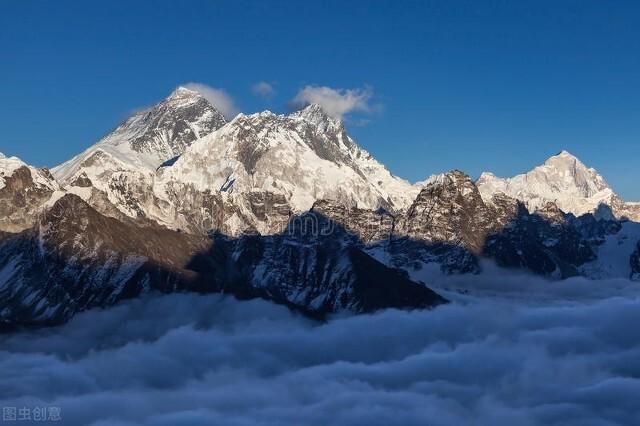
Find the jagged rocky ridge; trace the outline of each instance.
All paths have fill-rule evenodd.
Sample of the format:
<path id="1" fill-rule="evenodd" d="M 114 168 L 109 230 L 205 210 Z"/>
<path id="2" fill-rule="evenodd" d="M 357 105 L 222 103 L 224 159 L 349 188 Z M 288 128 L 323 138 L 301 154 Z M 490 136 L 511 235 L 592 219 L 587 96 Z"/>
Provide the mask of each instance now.
<path id="1" fill-rule="evenodd" d="M 485 173 L 476 183 L 459 170 L 435 176 L 414 186 L 394 176 L 349 137 L 342 122 L 330 118 L 315 104 L 291 115 L 264 113 L 237 116 L 229 122 L 194 90 L 179 88 L 158 105 L 136 114 L 95 145 L 50 173 L 29 166 L 14 158 L 0 157 L 0 214 L 0 320 L 5 327 L 59 323 L 81 310 L 110 304 L 150 291 L 226 292 L 243 298 L 258 297 L 274 300 L 318 318 L 335 311 L 364 312 L 387 307 L 420 308 L 435 306 L 446 301 L 429 289 L 425 271 L 437 270 L 439 274 L 480 273 L 482 259 L 487 257 L 503 267 L 524 269 L 553 278 L 578 276 L 640 278 L 639 225 L 620 216 L 633 217 L 634 205 L 621 201 L 598 174 L 565 151 L 523 177 L 505 181 Z M 553 199 L 555 193 L 571 195 Z"/>
<path id="2" fill-rule="evenodd" d="M 594 272 L 598 266 L 590 264 L 597 259 L 598 250 L 606 241 L 607 237 L 621 231 L 620 221 L 599 219 L 590 214 L 579 217 L 562 212 L 555 204 L 551 203 L 531 214 L 523 203 L 502 193 L 497 193 L 488 202 L 482 198 L 477 187 L 469 177 L 459 170 L 436 177 L 427 182 L 411 207 L 404 213 L 393 216 L 385 212 L 353 211 L 322 202 L 319 207 L 326 215 L 335 219 L 338 223 L 347 222 L 350 230 L 374 243 L 367 249 L 390 265 L 414 272 L 430 263 L 438 264 L 443 273 L 460 273 L 479 272 L 478 259 L 491 258 L 500 266 L 526 269 L 539 274 L 557 278 L 588 274 L 589 266 Z M 617 271 L 623 277 L 629 277 L 631 272 Z M 630 252 L 619 254 L 629 259 Z"/>

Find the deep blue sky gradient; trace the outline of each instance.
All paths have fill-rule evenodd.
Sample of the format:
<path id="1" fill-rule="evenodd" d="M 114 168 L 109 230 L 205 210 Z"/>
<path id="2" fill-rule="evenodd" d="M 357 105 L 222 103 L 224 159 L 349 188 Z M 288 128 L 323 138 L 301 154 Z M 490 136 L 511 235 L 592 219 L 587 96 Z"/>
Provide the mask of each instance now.
<path id="1" fill-rule="evenodd" d="M 355 117 L 349 125 L 351 134 L 395 173 L 412 181 L 457 167 L 475 177 L 485 169 L 506 177 L 527 170 L 563 148 L 598 169 L 626 199 L 640 198 L 640 1 L 439 1 L 305 2 L 187 1 L 178 2 L 88 1 L 0 1 L 0 151 L 40 166 L 54 166 L 95 142 L 134 110 L 155 103 L 183 82 L 199 82 L 227 90 L 246 113 L 268 109 L 285 113 L 288 101 L 307 83 L 340 88 L 371 87 L 375 94 L 373 103 L 382 105 L 382 110 L 366 117 Z M 250 85 L 262 80 L 274 83 L 278 94 L 268 101 L 252 95 Z M 368 118 L 368 125 L 357 125 L 358 118 Z"/>

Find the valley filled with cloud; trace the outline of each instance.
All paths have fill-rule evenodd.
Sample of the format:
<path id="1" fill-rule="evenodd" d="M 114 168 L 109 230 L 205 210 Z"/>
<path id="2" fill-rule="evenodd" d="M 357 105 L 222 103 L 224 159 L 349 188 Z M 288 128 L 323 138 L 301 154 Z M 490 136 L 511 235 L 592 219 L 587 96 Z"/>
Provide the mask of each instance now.
<path id="1" fill-rule="evenodd" d="M 640 392 L 640 328 L 640 302 L 636 283 L 624 280 L 596 281 L 577 279 L 554 282 L 519 274 L 484 275 L 442 279 L 436 288 L 453 302 L 426 312 L 388 310 L 369 315 L 336 316 L 321 324 L 266 301 L 238 301 L 229 296 L 182 294 L 155 296 L 129 301 L 110 309 L 84 312 L 64 326 L 0 337 L 0 405 L 21 407 L 58 406 L 65 425 L 164 425 L 395 424 L 412 425 L 495 424 L 525 425 L 546 424 L 601 425 L 640 422 L 640 407 L 635 399 Z"/>

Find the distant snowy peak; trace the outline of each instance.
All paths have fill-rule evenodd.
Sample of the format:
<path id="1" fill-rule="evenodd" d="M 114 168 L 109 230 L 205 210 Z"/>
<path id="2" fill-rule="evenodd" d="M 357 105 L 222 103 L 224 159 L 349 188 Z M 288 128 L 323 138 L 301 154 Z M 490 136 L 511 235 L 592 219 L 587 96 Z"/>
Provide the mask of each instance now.
<path id="1" fill-rule="evenodd" d="M 197 90 L 188 88 L 183 86 L 178 86 L 166 99 L 166 101 L 177 101 L 181 100 L 188 103 L 192 103 L 203 97 Z"/>
<path id="2" fill-rule="evenodd" d="M 548 176 L 552 176 L 552 180 L 559 183 L 558 189 L 575 189 L 578 194 L 586 198 L 591 197 L 603 191 L 612 190 L 602 176 L 593 168 L 589 168 L 585 165 L 577 158 L 568 152 L 563 150 L 558 154 L 549 158 L 544 164 L 535 169 Z"/>
<path id="3" fill-rule="evenodd" d="M 476 183 L 484 199 L 489 201 L 495 193 L 501 192 L 520 200 L 525 203 L 530 210 L 538 210 L 549 202 L 553 202 L 565 212 L 580 215 L 595 211 L 600 204 L 613 205 L 618 199 L 615 193 L 605 180 L 595 169 L 587 167 L 578 159 L 565 150 L 551 157 L 543 164 L 526 173 L 510 178 L 501 178 L 486 172 L 481 175 Z"/>
<path id="4" fill-rule="evenodd" d="M 166 161 L 179 155 L 196 140 L 211 133 L 226 123 L 225 118 L 199 92 L 183 87 L 178 87 L 169 97 L 152 107 L 135 113 L 108 135 L 84 152 L 52 170 L 55 177 L 64 183 L 76 177 L 85 162 L 96 155 L 112 157 L 110 163 L 123 163 L 133 168 L 141 168 L 152 171 Z"/>

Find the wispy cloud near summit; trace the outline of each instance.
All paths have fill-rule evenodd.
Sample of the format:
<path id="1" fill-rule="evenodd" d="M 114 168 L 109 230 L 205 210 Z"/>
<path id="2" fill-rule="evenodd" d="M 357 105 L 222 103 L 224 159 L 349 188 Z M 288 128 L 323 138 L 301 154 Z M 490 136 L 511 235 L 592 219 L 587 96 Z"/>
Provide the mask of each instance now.
<path id="1" fill-rule="evenodd" d="M 324 109 L 326 113 L 335 118 L 342 119 L 347 115 L 354 112 L 361 112 L 368 113 L 373 110 L 370 101 L 373 95 L 373 90 L 368 87 L 361 89 L 337 89 L 325 86 L 307 85 L 301 89 L 291 101 L 291 105 L 298 108 L 314 103 L 319 105 Z"/>
<path id="2" fill-rule="evenodd" d="M 237 115 L 240 111 L 232 97 L 224 90 L 216 88 L 200 83 L 191 82 L 182 86 L 197 91 L 219 111 L 223 114 L 226 119 L 231 119 Z"/>
<path id="3" fill-rule="evenodd" d="M 272 84 L 265 81 L 260 81 L 252 86 L 251 89 L 252 93 L 263 98 L 268 98 L 274 95 L 276 91 Z"/>

